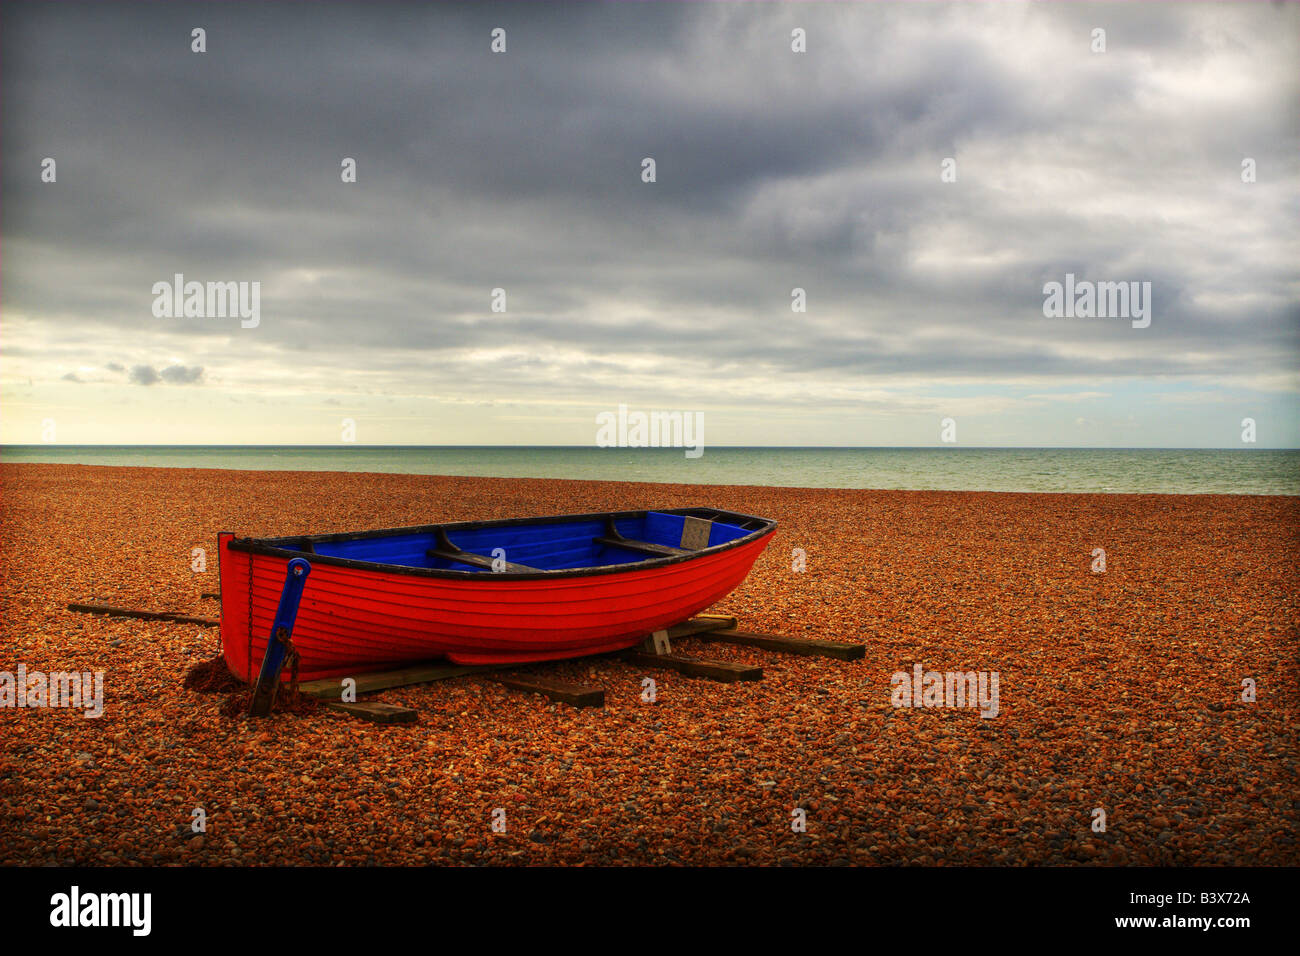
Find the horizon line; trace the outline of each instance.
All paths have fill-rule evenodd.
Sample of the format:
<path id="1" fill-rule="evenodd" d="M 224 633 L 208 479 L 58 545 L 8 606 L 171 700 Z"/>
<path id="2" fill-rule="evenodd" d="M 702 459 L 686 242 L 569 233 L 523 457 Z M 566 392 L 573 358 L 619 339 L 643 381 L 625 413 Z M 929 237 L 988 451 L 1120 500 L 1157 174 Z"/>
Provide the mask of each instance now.
<path id="1" fill-rule="evenodd" d="M 344 450 L 349 449 L 575 449 L 609 451 L 680 451 L 683 446 L 619 446 L 604 447 L 587 444 L 432 444 L 290 443 L 101 443 L 43 442 L 39 443 L 0 443 L 0 449 L 87 448 L 175 449 L 180 448 L 236 448 L 240 449 L 279 448 Z M 705 449 L 790 450 L 1109 450 L 1142 451 L 1198 451 L 1202 450 L 1245 451 L 1275 450 L 1282 451 L 1300 451 L 1300 446 L 1130 446 L 1106 445 L 990 445 L 950 443 L 927 445 L 777 445 L 708 444 Z"/>

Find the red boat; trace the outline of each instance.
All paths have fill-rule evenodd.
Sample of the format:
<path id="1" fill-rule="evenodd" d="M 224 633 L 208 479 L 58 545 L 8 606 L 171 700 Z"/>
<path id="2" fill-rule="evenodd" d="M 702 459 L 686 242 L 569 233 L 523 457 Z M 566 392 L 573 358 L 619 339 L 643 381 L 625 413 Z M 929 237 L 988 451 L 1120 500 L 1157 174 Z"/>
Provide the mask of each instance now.
<path id="1" fill-rule="evenodd" d="M 255 539 L 220 533 L 221 633 L 225 661 L 235 676 L 251 681 L 263 662 L 290 560 L 305 559 L 311 565 L 291 633 L 301 680 L 348 676 L 411 662 L 442 658 L 460 664 L 509 664 L 569 658 L 630 648 L 654 632 L 681 622 L 725 597 L 742 582 L 776 530 L 773 520 L 709 509 L 638 511 L 443 524 L 342 534 Z"/>

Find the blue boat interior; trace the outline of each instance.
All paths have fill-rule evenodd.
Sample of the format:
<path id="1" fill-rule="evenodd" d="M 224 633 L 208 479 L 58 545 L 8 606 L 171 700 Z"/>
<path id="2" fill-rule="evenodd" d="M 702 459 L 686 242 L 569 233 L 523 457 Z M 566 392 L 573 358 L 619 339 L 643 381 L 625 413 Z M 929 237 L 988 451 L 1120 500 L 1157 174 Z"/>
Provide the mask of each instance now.
<path id="1" fill-rule="evenodd" d="M 408 567 L 487 572 L 565 570 L 629 564 L 690 553 L 701 548 L 700 540 L 693 541 L 695 547 L 683 548 L 686 515 L 661 512 L 649 512 L 636 517 L 597 517 L 569 522 L 523 523 L 480 527 L 403 531 L 380 536 L 360 536 L 337 540 L 305 541 L 303 550 L 309 554 Z M 707 547 L 714 547 L 751 534 L 755 529 L 712 519 L 707 526 Z"/>

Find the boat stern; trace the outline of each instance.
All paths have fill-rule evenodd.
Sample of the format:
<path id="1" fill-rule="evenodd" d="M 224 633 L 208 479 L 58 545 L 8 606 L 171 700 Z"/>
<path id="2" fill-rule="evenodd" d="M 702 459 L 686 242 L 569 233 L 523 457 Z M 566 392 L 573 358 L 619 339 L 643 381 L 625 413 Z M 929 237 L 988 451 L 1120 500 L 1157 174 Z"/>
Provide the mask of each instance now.
<path id="1" fill-rule="evenodd" d="M 227 666 L 236 677 L 246 682 L 251 680 L 251 647 L 249 622 L 249 576 L 250 554 L 231 550 L 228 545 L 236 537 L 232 532 L 218 533 L 218 550 L 220 593 L 220 634 L 223 656 Z"/>

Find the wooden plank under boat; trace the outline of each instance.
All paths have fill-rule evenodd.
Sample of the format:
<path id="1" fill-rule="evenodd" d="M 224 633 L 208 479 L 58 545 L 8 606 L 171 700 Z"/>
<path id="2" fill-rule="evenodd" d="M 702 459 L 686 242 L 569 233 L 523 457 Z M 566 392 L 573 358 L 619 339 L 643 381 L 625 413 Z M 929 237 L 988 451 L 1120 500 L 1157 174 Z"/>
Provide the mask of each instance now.
<path id="1" fill-rule="evenodd" d="M 250 681 L 260 667 L 290 560 L 305 557 L 312 566 L 292 633 L 301 680 L 350 676 L 406 663 L 440 658 L 466 665 L 527 663 L 618 651 L 632 647 L 653 632 L 679 624 L 723 598 L 742 582 L 776 530 L 774 520 L 705 508 L 635 511 L 454 523 L 352 533 L 258 539 L 219 534 L 222 645 L 225 659 L 234 675 Z"/>

